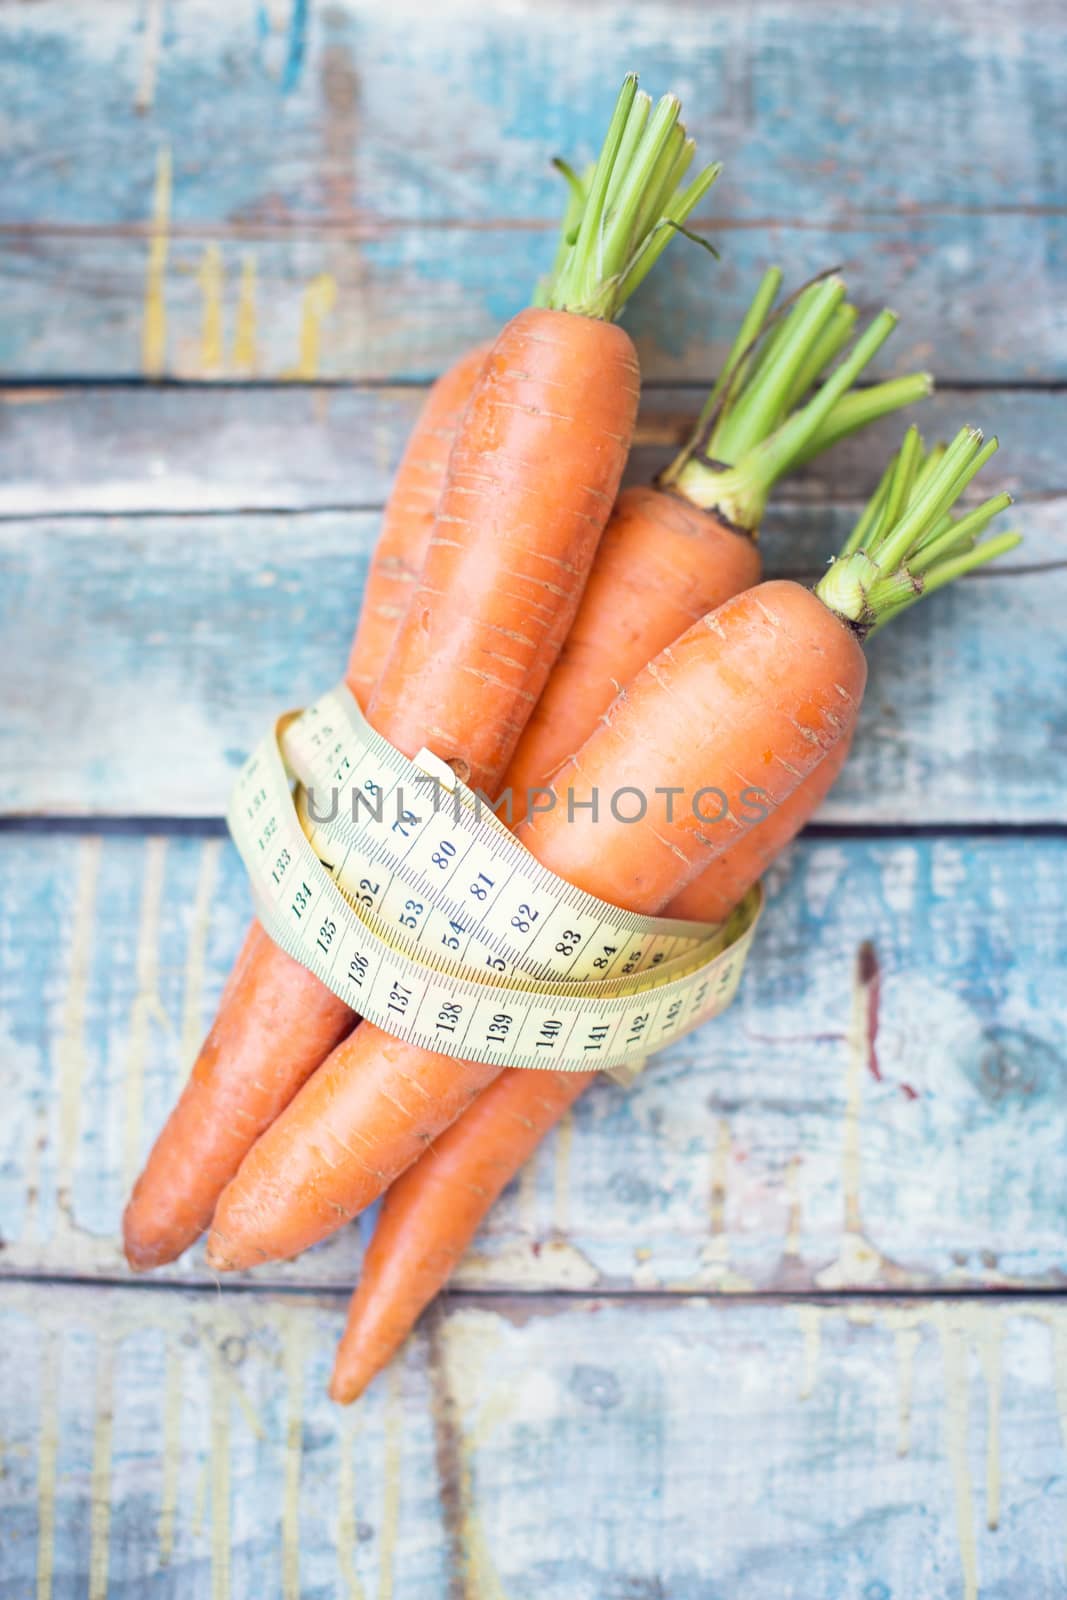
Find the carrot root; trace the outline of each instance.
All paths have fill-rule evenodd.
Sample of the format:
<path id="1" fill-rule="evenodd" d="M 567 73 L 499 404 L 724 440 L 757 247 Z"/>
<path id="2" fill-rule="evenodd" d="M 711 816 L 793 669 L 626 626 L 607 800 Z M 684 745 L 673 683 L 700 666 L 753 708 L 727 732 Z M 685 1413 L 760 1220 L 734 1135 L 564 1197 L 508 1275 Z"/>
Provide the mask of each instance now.
<path id="1" fill-rule="evenodd" d="M 446 1282 L 500 1193 L 559 1119 L 598 1075 L 509 1070 L 501 1074 L 418 1162 L 401 1175 L 385 1195 L 375 1231 L 363 1261 L 360 1281 L 351 1303 L 330 1386 L 331 1397 L 342 1404 L 352 1403 L 395 1354 L 420 1314 Z"/>

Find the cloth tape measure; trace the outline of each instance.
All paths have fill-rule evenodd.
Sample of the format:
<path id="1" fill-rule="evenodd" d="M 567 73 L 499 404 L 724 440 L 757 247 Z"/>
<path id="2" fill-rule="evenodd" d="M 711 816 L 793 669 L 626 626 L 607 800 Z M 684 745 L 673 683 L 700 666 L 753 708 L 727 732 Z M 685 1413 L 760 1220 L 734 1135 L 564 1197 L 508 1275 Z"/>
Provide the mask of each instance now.
<path id="1" fill-rule="evenodd" d="M 273 940 L 360 1015 L 395 1036 L 435 1051 L 507 1067 L 608 1072 L 622 1083 L 632 1081 L 648 1056 L 725 1009 L 735 994 L 763 904 L 755 887 L 726 923 L 716 926 L 634 915 L 577 889 L 541 865 L 489 806 L 427 749 L 410 761 L 370 727 L 343 681 L 305 710 L 284 715 L 245 762 L 233 791 L 226 821 L 249 874 L 258 917 Z"/>

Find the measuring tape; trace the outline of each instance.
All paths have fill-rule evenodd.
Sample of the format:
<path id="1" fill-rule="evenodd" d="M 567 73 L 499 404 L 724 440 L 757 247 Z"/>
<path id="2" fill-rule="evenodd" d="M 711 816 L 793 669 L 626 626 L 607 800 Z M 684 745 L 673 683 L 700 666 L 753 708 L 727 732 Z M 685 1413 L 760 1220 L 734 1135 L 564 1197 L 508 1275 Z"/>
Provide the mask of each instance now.
<path id="1" fill-rule="evenodd" d="M 506 1067 L 608 1071 L 623 1082 L 634 1078 L 648 1056 L 725 1009 L 735 994 L 763 901 L 757 886 L 727 922 L 719 926 L 634 915 L 571 886 L 539 863 L 489 807 L 428 749 L 409 760 L 370 727 L 343 682 L 305 711 L 284 715 L 244 764 L 231 797 L 227 823 L 249 874 L 258 916 L 273 940 L 362 1016 L 389 1033 L 427 1049 Z"/>

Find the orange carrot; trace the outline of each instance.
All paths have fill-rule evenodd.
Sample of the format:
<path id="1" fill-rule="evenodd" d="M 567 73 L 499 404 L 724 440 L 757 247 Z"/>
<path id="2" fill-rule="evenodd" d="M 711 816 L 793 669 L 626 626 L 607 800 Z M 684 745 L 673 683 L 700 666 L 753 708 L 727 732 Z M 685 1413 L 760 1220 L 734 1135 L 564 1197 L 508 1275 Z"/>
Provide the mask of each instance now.
<path id="1" fill-rule="evenodd" d="M 522 817 L 535 792 L 582 743 L 623 685 L 697 619 L 759 580 L 758 528 L 770 490 L 800 459 L 807 460 L 857 428 L 930 392 L 931 379 L 922 372 L 856 392 L 849 388 L 896 325 L 893 314 L 885 310 L 805 405 L 795 406 L 847 344 L 857 315 L 838 276 L 814 281 L 775 312 L 771 310 L 781 284 L 780 270 L 767 271 L 739 330 L 724 369 L 687 444 L 662 477 L 662 486 L 624 490 L 605 532 L 583 599 L 557 664 L 521 738 L 506 778 L 514 813 Z"/>
<path id="2" fill-rule="evenodd" d="M 386 1191 L 373 1234 L 363 1257 L 359 1282 L 350 1304 L 330 1383 L 330 1397 L 342 1404 L 352 1403 L 394 1356 L 412 1330 L 420 1314 L 446 1284 L 496 1200 L 564 1114 L 597 1078 L 598 1073 L 505 1069 Z"/>
<path id="3" fill-rule="evenodd" d="M 569 882 L 615 904 L 639 912 L 657 912 L 755 819 L 738 805 L 743 790 L 758 785 L 771 806 L 781 803 L 837 740 L 863 690 L 866 663 L 853 633 L 809 591 L 794 583 L 778 581 L 746 591 L 697 623 L 639 674 L 553 785 L 569 801 L 524 823 L 515 831 L 537 858 Z M 405 1044 L 364 1022 L 325 1062 L 253 1148 L 219 1201 L 209 1245 L 209 1261 L 221 1270 L 294 1255 L 353 1216 L 393 1181 L 498 1073 L 497 1066 L 459 1061 Z M 730 785 L 730 808 L 713 826 L 694 799 L 714 779 Z M 609 797 L 628 787 L 647 797 L 651 782 L 658 786 L 641 821 L 624 822 L 621 808 L 608 808 Z M 667 790 L 687 796 L 680 805 Z"/>
<path id="4" fill-rule="evenodd" d="M 427 744 L 477 786 L 497 784 L 568 629 L 615 496 L 632 435 L 639 383 L 632 343 L 611 321 L 671 238 L 718 173 L 709 167 L 683 191 L 678 186 L 694 154 L 671 96 L 649 118 L 650 100 L 626 79 L 571 244 L 565 239 L 541 309 L 524 312 L 505 328 L 486 360 L 457 431 L 421 577 L 367 710 L 371 723 L 409 755 Z M 257 937 L 245 946 L 241 967 L 255 979 L 268 964 L 292 979 L 280 1003 L 258 983 L 234 983 L 196 1069 L 188 1106 L 180 1105 L 127 1209 L 125 1233 L 130 1262 L 143 1267 L 174 1256 L 204 1227 L 205 1213 L 241 1156 L 309 1072 L 350 1029 L 354 1014 L 306 973 L 288 975 L 286 960 L 270 961 Z M 256 1116 L 240 1093 L 219 1092 L 220 1111 L 232 1127 L 203 1127 L 201 1084 L 231 1084 L 238 1054 L 238 1088 L 251 1081 L 256 1087 Z M 201 1146 L 222 1147 L 222 1157 L 205 1162 L 206 1182 L 190 1182 L 187 1169 L 201 1165 Z"/>
<path id="5" fill-rule="evenodd" d="M 351 1403 L 399 1349 L 423 1309 L 443 1287 L 494 1202 L 550 1130 L 591 1083 L 597 1074 L 509 1070 L 503 1072 L 388 1190 L 362 1268 L 335 1363 L 330 1394 L 341 1403 Z M 721 920 L 816 811 L 846 759 L 853 732 L 852 726 L 772 815 L 738 839 L 668 905 L 667 914 L 689 919 Z M 885 480 L 871 505 L 877 508 Z"/>
<path id="6" fill-rule="evenodd" d="M 364 710 L 398 632 L 425 559 L 457 427 L 488 355 L 489 345 L 483 343 L 465 354 L 434 383 L 425 401 L 398 468 L 384 516 L 363 593 L 360 616 L 345 674 L 346 682 Z"/>
<path id="7" fill-rule="evenodd" d="M 134 1270 L 146 1270 L 178 1257 L 207 1228 L 218 1197 L 252 1144 L 355 1021 L 355 1013 L 269 939 L 257 921 L 252 923 L 226 984 L 215 1020 L 179 1099 L 155 1143 L 127 1205 L 123 1226 L 126 1257 Z M 368 575 L 361 617 L 345 673 L 348 685 L 363 707 L 388 654 L 426 554 L 454 434 L 489 348 L 481 347 L 461 357 L 431 388 L 395 477 Z"/>
<path id="8" fill-rule="evenodd" d="M 496 786 L 568 631 L 622 474 L 636 417 L 638 374 L 636 355 L 625 331 L 609 322 L 552 309 L 528 309 L 510 321 L 492 348 L 458 430 L 426 560 L 409 609 L 367 709 L 371 724 L 410 756 L 427 744 L 477 789 Z"/>
<path id="9" fill-rule="evenodd" d="M 619 688 L 667 645 L 707 612 L 760 579 L 760 557 L 754 540 L 674 493 L 637 486 L 621 493 L 600 547 L 583 599 L 559 660 L 532 714 L 505 778 L 505 792 L 511 790 L 513 814 L 521 819 L 539 790 L 580 743 L 611 704 Z"/>
<path id="10" fill-rule="evenodd" d="M 849 726 L 836 746 L 782 805 L 725 851 L 669 903 L 664 915 L 685 920 L 719 923 L 725 919 L 813 817 L 837 779 L 853 744 L 854 726 Z"/>
<path id="11" fill-rule="evenodd" d="M 600 1074 L 505 1069 L 386 1191 L 350 1305 L 331 1380 L 330 1395 L 341 1404 L 352 1403 L 399 1349 L 422 1312 L 446 1284 L 496 1200 L 548 1134 Z M 764 821 L 740 837 L 669 903 L 664 914 L 690 920 L 721 921 L 815 812 L 841 768 L 852 742 L 850 729 L 790 796 Z"/>
<path id="12" fill-rule="evenodd" d="M 341 1404 L 352 1403 L 399 1349 L 422 1312 L 446 1284 L 496 1200 L 550 1132 L 600 1074 L 505 1069 L 386 1191 L 350 1305 L 331 1380 L 330 1395 Z M 844 735 L 797 789 L 764 821 L 736 840 L 666 907 L 665 914 L 688 920 L 721 921 L 814 813 L 841 768 L 851 745 L 851 733 Z"/>

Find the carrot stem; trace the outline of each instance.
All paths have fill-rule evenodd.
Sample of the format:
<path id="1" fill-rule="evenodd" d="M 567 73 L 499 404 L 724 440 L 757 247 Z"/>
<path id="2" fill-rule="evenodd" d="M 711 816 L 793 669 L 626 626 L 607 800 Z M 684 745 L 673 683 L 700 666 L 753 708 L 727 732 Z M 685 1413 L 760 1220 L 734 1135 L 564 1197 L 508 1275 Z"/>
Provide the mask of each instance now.
<path id="1" fill-rule="evenodd" d="M 932 394 L 934 385 L 932 375 L 923 371 L 850 391 L 837 402 L 822 425 L 818 427 L 806 446 L 795 458 L 795 465 L 806 464 L 844 438 L 886 415 L 915 403 Z"/>
<path id="2" fill-rule="evenodd" d="M 553 272 L 542 290 L 542 303 L 548 307 L 612 321 L 718 174 L 719 167 L 707 167 L 684 191 L 679 188 L 696 150 L 680 120 L 680 102 L 666 94 L 652 110 L 649 95 L 638 91 L 636 74 L 625 78 L 596 164 L 587 182 L 575 184 L 570 169 L 562 168 L 571 183 L 572 199 L 580 195 L 579 214 L 564 231 Z"/>
<path id="3" fill-rule="evenodd" d="M 891 480 L 880 520 L 867 549 L 872 553 L 879 549 L 891 530 L 898 526 L 911 496 L 922 453 L 922 442 L 917 428 L 913 424 L 907 431 L 897 456 L 895 470 Z"/>
<path id="4" fill-rule="evenodd" d="M 925 374 L 913 374 L 853 395 L 850 388 L 896 325 L 895 314 L 884 310 L 846 352 L 859 314 L 845 299 L 845 286 L 836 272 L 822 273 L 772 311 L 782 281 L 778 268 L 765 273 L 731 348 L 727 364 L 707 399 L 688 443 L 659 480 L 705 511 L 714 511 L 741 531 L 756 532 L 770 492 L 783 475 L 867 422 L 929 394 L 932 380 Z M 812 395 L 810 390 L 822 374 L 825 379 Z M 840 362 L 827 374 L 827 368 L 841 356 Z"/>
<path id="5" fill-rule="evenodd" d="M 1003 492 L 988 500 L 958 520 L 948 519 L 948 526 L 920 544 L 908 564 L 914 572 L 927 572 L 940 563 L 948 556 L 953 556 L 973 548 L 978 537 L 1000 512 L 1008 508 L 1013 502 L 1010 494 Z"/>
<path id="6" fill-rule="evenodd" d="M 905 514 L 898 518 L 884 514 L 884 527 L 876 533 L 874 546 L 880 563 L 886 571 L 900 566 L 932 525 L 954 505 L 965 488 L 998 447 L 996 438 L 984 443 L 980 430 L 963 427 L 951 444 L 938 468 L 913 498 L 907 502 Z M 907 447 L 907 435 L 897 470 L 898 475 L 908 474 L 909 483 L 914 471 L 914 459 Z"/>
<path id="7" fill-rule="evenodd" d="M 852 337 L 859 314 L 858 308 L 847 301 L 837 306 L 823 333 L 813 344 L 806 360 L 800 368 L 785 401 L 784 409 L 787 414 L 799 405 L 818 380 L 820 376 L 842 353 Z"/>
<path id="8" fill-rule="evenodd" d="M 593 168 L 580 175 L 563 157 L 554 157 L 552 163 L 568 184 L 568 198 L 561 223 L 556 254 L 552 269 L 539 280 L 531 304 L 539 308 L 547 306 L 559 274 L 562 270 L 575 243 L 587 197 Z"/>
<path id="9" fill-rule="evenodd" d="M 964 427 L 947 448 L 937 447 L 926 456 L 918 431 L 911 427 L 842 552 L 816 587 L 815 594 L 862 637 L 881 626 L 926 595 L 1000 557 L 1021 542 L 1017 533 L 1006 533 L 978 542 L 988 525 L 1011 503 L 1011 496 L 1001 492 L 958 519 L 950 514 L 960 495 L 998 447 L 995 438 L 985 443 L 979 430 Z"/>
<path id="10" fill-rule="evenodd" d="M 740 462 L 766 440 L 782 421 L 789 391 L 799 371 L 845 297 L 845 285 L 838 277 L 814 286 L 797 304 L 793 312 L 780 326 L 776 349 L 761 365 L 737 402 L 724 417 L 715 439 L 716 454 L 723 461 Z"/>
<path id="11" fill-rule="evenodd" d="M 604 210 L 616 158 L 623 141 L 627 122 L 636 98 L 638 81 L 636 74 L 630 74 L 624 79 L 592 177 L 576 240 L 557 280 L 555 293 L 561 296 L 565 293 L 564 284 L 569 288 L 571 279 L 576 281 L 575 298 L 581 300 L 588 291 L 590 278 L 594 272 L 593 259 L 598 257 Z M 577 309 L 573 306 L 558 305 L 557 309 Z M 554 295 L 549 305 L 556 305 Z"/>
<path id="12" fill-rule="evenodd" d="M 793 414 L 773 433 L 752 451 L 745 465 L 745 477 L 762 492 L 764 502 L 772 486 L 789 468 L 803 444 L 831 414 L 854 380 L 889 336 L 896 325 L 895 314 L 883 310 L 856 343 L 851 352 L 805 407 Z"/>
<path id="13" fill-rule="evenodd" d="M 627 118 L 622 138 L 610 173 L 605 204 L 610 207 L 615 204 L 624 175 L 629 169 L 645 131 L 652 108 L 652 98 L 647 92 L 639 90 L 635 95 Z"/>
<path id="14" fill-rule="evenodd" d="M 652 269 L 675 234 L 681 232 L 691 239 L 696 237 L 685 229 L 683 224 L 723 171 L 720 163 L 714 163 L 703 169 L 687 188 L 676 194 L 660 219 L 649 232 L 622 278 L 618 292 L 620 305 L 627 300 Z M 714 255 L 714 250 L 706 241 L 698 240 Z"/>
<path id="15" fill-rule="evenodd" d="M 839 560 L 865 547 L 867 538 L 880 521 L 896 469 L 899 456 L 899 451 L 890 460 L 875 491 L 868 501 L 849 538 L 841 550 Z"/>
<path id="16" fill-rule="evenodd" d="M 943 562 L 932 569 L 924 578 L 923 593 L 932 592 L 994 560 L 1018 547 L 1022 540 L 1021 536 L 1012 530 L 977 544 L 973 550 Z"/>
<path id="17" fill-rule="evenodd" d="M 732 395 L 738 393 L 751 366 L 755 351 L 755 347 L 781 286 L 783 275 L 781 268 L 772 267 L 767 270 L 743 319 L 721 372 L 698 417 L 694 432 L 695 437 L 701 437 L 728 385 Z M 687 457 L 683 455 L 678 460 L 683 466 Z"/>

